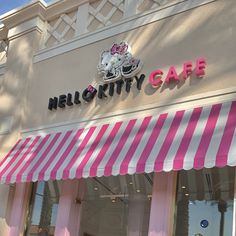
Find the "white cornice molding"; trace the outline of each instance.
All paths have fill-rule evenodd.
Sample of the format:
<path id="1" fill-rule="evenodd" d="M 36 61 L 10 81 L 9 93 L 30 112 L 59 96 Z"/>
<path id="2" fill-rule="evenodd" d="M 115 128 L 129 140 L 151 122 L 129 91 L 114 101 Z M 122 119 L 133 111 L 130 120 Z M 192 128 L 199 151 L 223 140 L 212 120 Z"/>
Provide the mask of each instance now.
<path id="1" fill-rule="evenodd" d="M 94 32 L 88 33 L 78 37 L 74 38 L 73 39 L 50 48 L 41 50 L 35 54 L 34 59 L 34 63 L 36 63 L 70 51 L 90 44 L 99 41 L 131 30 L 162 19 L 190 10 L 194 8 L 202 6 L 209 3 L 217 1 L 218 0 L 188 0 L 184 1 L 177 2 L 172 5 L 163 6 L 163 7 L 148 11 L 123 20 L 115 24 L 103 28 Z"/>
<path id="2" fill-rule="evenodd" d="M 184 109 L 191 109 L 200 106 L 205 106 L 218 103 L 222 103 L 230 101 L 235 101 L 236 87 L 231 87 L 233 88 L 228 88 L 195 95 L 172 100 L 169 104 L 164 101 L 146 105 L 142 105 L 141 107 L 133 107 L 129 109 L 116 111 L 111 113 L 101 114 L 103 115 L 92 116 L 92 118 L 84 118 L 77 120 L 70 120 L 65 122 L 57 123 L 50 125 L 40 126 L 36 128 L 27 129 L 21 130 L 22 137 L 44 133 L 48 133 L 53 132 L 60 130 L 60 131 L 64 130 L 73 129 L 77 128 L 79 124 L 89 124 L 94 122 L 97 123 L 111 122 L 113 120 L 119 120 L 129 118 L 137 117 L 137 114 L 142 115 L 142 114 L 146 115 L 150 115 L 156 112 L 157 109 L 160 109 L 162 113 L 167 112 L 180 110 Z"/>
<path id="3" fill-rule="evenodd" d="M 45 18 L 45 14 L 46 6 L 47 6 L 45 2 L 41 0 L 38 0 L 19 8 L 14 9 L 0 16 L 0 22 L 2 22 L 7 29 L 10 29 L 31 19 L 37 17 L 37 16 L 42 18 L 43 19 Z"/>
<path id="4" fill-rule="evenodd" d="M 20 36 L 23 32 L 25 33 L 35 29 L 42 33 L 44 27 L 45 21 L 51 20 L 61 15 L 62 13 L 70 11 L 74 9 L 78 8 L 78 6 L 85 3 L 90 0 L 58 0 L 48 5 L 47 3 L 42 0 L 35 0 L 29 4 L 12 10 L 0 16 L 0 40 L 5 39 L 10 37 L 10 39 Z"/>
<path id="5" fill-rule="evenodd" d="M 48 5 L 47 3 L 42 0 L 36 0 L 26 5 L 12 10 L 0 16 L 0 21 L 4 24 L 7 29 L 9 29 L 18 25 L 24 22 L 36 17 L 40 17 L 43 20 L 50 20 L 65 12 L 72 10 L 76 8 L 80 5 L 85 3 L 89 1 L 90 0 L 59 0 L 52 3 Z"/>
<path id="6" fill-rule="evenodd" d="M 57 1 L 52 3 L 46 7 L 45 18 L 47 21 L 51 20 L 57 17 L 66 12 L 69 12 L 73 10 L 78 8 L 79 6 L 88 2 L 92 0 L 59 0 Z"/>
<path id="7" fill-rule="evenodd" d="M 21 35 L 31 31 L 36 30 L 40 32 L 42 32 L 44 28 L 44 22 L 38 17 L 36 17 L 28 21 L 24 22 L 17 26 L 12 28 L 8 31 L 8 39 L 11 40 L 17 38 L 15 37 L 20 37 Z"/>

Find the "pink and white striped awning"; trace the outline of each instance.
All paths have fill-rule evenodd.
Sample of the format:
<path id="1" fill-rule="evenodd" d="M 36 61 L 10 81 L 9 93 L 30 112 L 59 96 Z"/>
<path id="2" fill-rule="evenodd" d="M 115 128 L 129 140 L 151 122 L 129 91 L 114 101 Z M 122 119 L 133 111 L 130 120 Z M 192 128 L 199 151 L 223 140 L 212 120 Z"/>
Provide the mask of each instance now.
<path id="1" fill-rule="evenodd" d="M 215 166 L 222 167 L 227 165 L 232 166 L 236 166 L 236 135 L 235 131 L 236 123 L 236 102 L 226 102 L 226 103 L 180 111 L 150 116 L 84 128 L 30 137 L 19 140 L 5 158 L 0 162 L 0 182 L 7 183 L 37 181 L 45 180 L 82 178 L 100 176 L 121 175 L 148 172 L 170 171 L 173 170 L 210 168 Z"/>

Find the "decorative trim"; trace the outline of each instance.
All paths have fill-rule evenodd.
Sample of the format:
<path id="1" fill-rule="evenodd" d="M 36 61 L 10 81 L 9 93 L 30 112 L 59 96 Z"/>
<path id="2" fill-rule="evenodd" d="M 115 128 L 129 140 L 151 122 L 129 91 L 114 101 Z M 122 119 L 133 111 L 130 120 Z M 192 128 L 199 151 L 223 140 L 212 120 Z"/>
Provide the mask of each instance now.
<path id="1" fill-rule="evenodd" d="M 43 32 L 44 26 L 44 22 L 38 17 L 36 17 L 15 27 L 10 29 L 8 33 L 8 39 L 11 40 L 15 38 L 19 37 L 27 32 L 29 32 L 33 30 L 38 30 L 39 32 Z"/>
<path id="2" fill-rule="evenodd" d="M 1 66 L 0 64 L 0 75 L 1 75 L 5 74 L 6 68 L 6 64 L 2 64 Z"/>
<path id="3" fill-rule="evenodd" d="M 182 1 L 178 2 L 173 5 L 169 5 L 142 13 L 134 16 L 135 17 L 128 18 L 110 26 L 108 26 L 94 32 L 83 35 L 61 44 L 55 46 L 48 49 L 44 49 L 35 54 L 34 59 L 34 63 L 36 63 L 59 55 L 75 49 L 79 48 L 115 35 L 126 32 L 136 28 L 165 18 L 171 16 L 178 14 L 209 3 L 216 1 L 217 0 L 189 0 L 187 1 Z"/>
<path id="4" fill-rule="evenodd" d="M 188 109 L 199 106 L 203 106 L 212 104 L 217 103 L 222 103 L 235 100 L 236 92 L 236 87 L 231 88 L 226 89 L 213 91 L 202 94 L 195 95 L 187 97 L 174 100 L 170 103 L 166 104 L 164 101 L 162 102 L 155 103 L 133 108 L 124 110 L 120 110 L 115 112 L 94 116 L 90 119 L 86 118 L 64 122 L 59 123 L 52 125 L 38 126 L 40 127 L 29 129 L 24 129 L 21 133 L 23 137 L 31 135 L 40 134 L 43 132 L 47 133 L 56 131 L 60 130 L 73 129 L 79 126 L 77 124 L 85 123 L 87 124 L 96 122 L 96 124 L 100 122 L 104 123 L 113 120 L 121 119 L 130 117 L 131 118 L 138 115 L 134 113 L 140 113 L 138 114 L 144 113 L 145 115 L 152 114 L 157 109 L 162 109 L 162 112 L 172 111 L 184 109 Z"/>
<path id="5" fill-rule="evenodd" d="M 77 9 L 79 7 L 92 0 L 71 0 L 67 1 L 57 0 L 49 4 L 46 8 L 46 14 L 45 18 L 47 21 L 55 18 L 66 12 L 69 12 L 73 10 L 73 9 Z"/>
<path id="6" fill-rule="evenodd" d="M 80 5 L 85 3 L 89 1 L 90 0 L 71 0 L 67 1 L 63 0 L 59 0 L 53 1 L 54 2 L 48 4 L 43 0 L 33 0 L 32 2 L 20 7 L 14 9 L 2 15 L 0 15 L 0 20 L 8 29 L 13 27 L 19 24 L 38 16 L 44 20 L 50 20 L 58 16 L 64 12 L 69 11 L 72 9 L 74 9 Z"/>
<path id="7" fill-rule="evenodd" d="M 31 3 L 12 10 L 0 16 L 0 20 L 4 25 L 5 27 L 9 29 L 14 27 L 31 19 L 37 17 L 41 17 L 43 20 L 45 16 L 45 12 L 47 5 L 43 0 L 36 0 Z"/>

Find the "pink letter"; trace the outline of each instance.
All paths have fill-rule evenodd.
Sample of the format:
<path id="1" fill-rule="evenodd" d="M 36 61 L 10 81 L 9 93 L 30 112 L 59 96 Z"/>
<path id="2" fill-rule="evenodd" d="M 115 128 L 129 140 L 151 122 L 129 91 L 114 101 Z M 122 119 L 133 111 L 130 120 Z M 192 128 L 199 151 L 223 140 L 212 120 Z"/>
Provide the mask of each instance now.
<path id="1" fill-rule="evenodd" d="M 171 82 L 169 81 L 171 80 L 175 80 L 179 82 L 179 78 L 177 74 L 176 70 L 174 66 L 171 66 L 168 73 L 166 78 L 165 81 L 167 83 Z"/>
<path id="2" fill-rule="evenodd" d="M 192 62 L 190 61 L 186 62 L 183 64 L 183 79 L 186 80 L 188 76 L 192 73 Z"/>
<path id="3" fill-rule="evenodd" d="M 160 87 L 163 82 L 161 79 L 161 75 L 163 75 L 163 72 L 160 70 L 158 69 L 152 72 L 151 73 L 149 77 L 149 83 L 155 88 Z"/>
<path id="4" fill-rule="evenodd" d="M 195 68 L 196 72 L 196 76 L 198 77 L 202 77 L 206 74 L 205 73 L 206 62 L 204 58 L 198 58 L 196 61 L 196 70 Z"/>

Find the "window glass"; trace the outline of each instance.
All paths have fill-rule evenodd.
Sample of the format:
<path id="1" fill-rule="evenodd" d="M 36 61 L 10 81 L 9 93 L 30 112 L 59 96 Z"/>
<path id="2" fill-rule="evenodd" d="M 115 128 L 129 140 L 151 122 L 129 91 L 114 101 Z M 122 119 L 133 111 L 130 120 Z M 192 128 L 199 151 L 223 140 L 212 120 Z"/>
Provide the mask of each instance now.
<path id="1" fill-rule="evenodd" d="M 194 170 L 186 171 L 180 171 L 178 181 L 177 201 L 175 225 L 175 236 L 210 236 L 214 235 L 225 236 L 232 235 L 233 213 L 234 183 L 234 176 L 235 170 L 231 167 L 227 167 L 223 168 L 217 168 L 205 169 L 198 171 Z"/>
<path id="2" fill-rule="evenodd" d="M 56 219 L 58 205 L 59 199 L 59 192 L 58 185 L 57 181 L 50 181 L 46 182 L 39 182 L 35 185 L 33 195 L 33 203 L 31 208 L 31 212 L 29 215 L 29 222 L 27 227 L 26 234 L 28 236 L 52 236 L 54 235 Z"/>
<path id="3" fill-rule="evenodd" d="M 82 215 L 80 227 L 80 236 L 120 236 L 133 235 L 148 236 L 148 228 L 150 211 L 150 207 L 153 179 L 152 175 L 145 174 L 143 175 L 138 175 L 116 176 L 96 178 L 90 178 L 85 180 L 85 194 L 81 202 L 82 208 Z"/>

